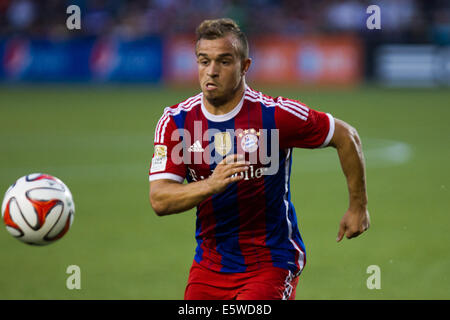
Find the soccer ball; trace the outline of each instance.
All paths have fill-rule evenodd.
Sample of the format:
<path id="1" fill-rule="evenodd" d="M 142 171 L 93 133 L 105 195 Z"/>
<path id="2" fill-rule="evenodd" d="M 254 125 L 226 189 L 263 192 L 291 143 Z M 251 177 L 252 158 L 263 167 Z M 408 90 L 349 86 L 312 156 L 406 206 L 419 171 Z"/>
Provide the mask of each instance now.
<path id="1" fill-rule="evenodd" d="M 69 229 L 74 219 L 75 208 L 71 192 L 65 184 L 57 178 L 48 174 L 34 173 L 20 178 L 6 191 L 1 208 L 2 212 L 2 218 L 8 231 L 11 235 L 24 242 L 31 245 L 47 245 L 63 237 Z"/>

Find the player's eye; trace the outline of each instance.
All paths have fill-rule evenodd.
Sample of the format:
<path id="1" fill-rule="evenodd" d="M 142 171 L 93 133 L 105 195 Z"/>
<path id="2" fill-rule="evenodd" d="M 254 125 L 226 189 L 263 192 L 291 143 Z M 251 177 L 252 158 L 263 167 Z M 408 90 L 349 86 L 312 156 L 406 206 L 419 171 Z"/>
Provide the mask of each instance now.
<path id="1" fill-rule="evenodd" d="M 227 66 L 231 64 L 231 62 L 227 60 L 223 60 L 222 63 L 222 65 L 226 65 Z"/>
<path id="2" fill-rule="evenodd" d="M 200 60 L 199 62 L 200 64 L 205 66 L 208 65 L 209 61 L 207 60 Z"/>

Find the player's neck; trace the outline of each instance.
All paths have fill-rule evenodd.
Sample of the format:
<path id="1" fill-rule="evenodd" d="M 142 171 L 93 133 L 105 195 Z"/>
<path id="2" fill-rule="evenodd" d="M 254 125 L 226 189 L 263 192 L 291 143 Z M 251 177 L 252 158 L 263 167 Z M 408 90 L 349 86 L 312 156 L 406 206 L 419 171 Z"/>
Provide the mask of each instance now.
<path id="1" fill-rule="evenodd" d="M 245 82 L 243 81 L 239 86 L 238 88 L 231 99 L 224 103 L 220 105 L 212 105 L 208 100 L 203 97 L 203 102 L 204 106 L 208 112 L 214 115 L 222 115 L 226 114 L 230 112 L 238 105 L 242 98 L 245 92 L 246 88 Z"/>

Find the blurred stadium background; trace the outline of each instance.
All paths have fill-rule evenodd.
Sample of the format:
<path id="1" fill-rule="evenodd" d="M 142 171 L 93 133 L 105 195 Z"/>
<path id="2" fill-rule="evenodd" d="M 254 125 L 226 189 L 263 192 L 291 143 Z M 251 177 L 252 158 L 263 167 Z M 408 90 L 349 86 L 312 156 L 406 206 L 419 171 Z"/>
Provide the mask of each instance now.
<path id="1" fill-rule="evenodd" d="M 334 150 L 295 150 L 291 184 L 301 232 L 306 245 L 308 261 L 297 290 L 297 299 L 450 299 L 449 181 L 450 135 L 450 3 L 443 0 L 342 1 L 206 0 L 142 0 L 138 1 L 106 0 L 62 1 L 0 0 L 0 189 L 6 190 L 17 178 L 32 172 L 45 172 L 59 177 L 71 188 L 77 209 L 73 226 L 65 238 L 47 247 L 29 247 L 12 238 L 4 228 L 0 236 L 0 299 L 181 299 L 194 253 L 195 211 L 163 218 L 156 217 L 148 203 L 148 169 L 153 150 L 153 130 L 164 108 L 197 93 L 194 36 L 195 27 L 205 18 L 230 17 L 237 20 L 249 37 L 253 64 L 247 80 L 250 86 L 276 96 L 280 95 L 301 100 L 315 109 L 329 112 L 355 126 L 361 135 L 366 158 L 371 229 L 359 238 L 335 244 L 339 221 L 347 206 L 346 184 Z M 81 30 L 68 30 L 66 8 L 73 3 L 81 8 Z M 369 30 L 366 25 L 368 5 L 377 4 L 381 10 L 381 30 Z M 68 290 L 66 269 L 70 264 L 81 267 L 81 290 Z M 379 265 L 381 272 L 381 289 L 369 290 L 366 284 L 369 265 Z"/>

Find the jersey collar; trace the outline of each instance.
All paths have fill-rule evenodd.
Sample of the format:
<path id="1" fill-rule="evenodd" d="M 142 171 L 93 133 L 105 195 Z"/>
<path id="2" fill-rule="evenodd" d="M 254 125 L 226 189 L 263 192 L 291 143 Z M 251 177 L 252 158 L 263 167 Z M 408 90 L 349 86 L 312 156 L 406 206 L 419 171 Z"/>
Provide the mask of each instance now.
<path id="1" fill-rule="evenodd" d="M 227 121 L 235 117 L 240 111 L 243 105 L 245 96 L 246 96 L 247 87 L 246 85 L 244 93 L 239 103 L 229 112 L 225 114 L 219 115 L 215 115 L 207 111 L 203 101 L 203 95 L 202 93 L 201 105 L 201 109 L 203 113 L 204 116 L 209 120 L 215 122 L 222 122 Z"/>

